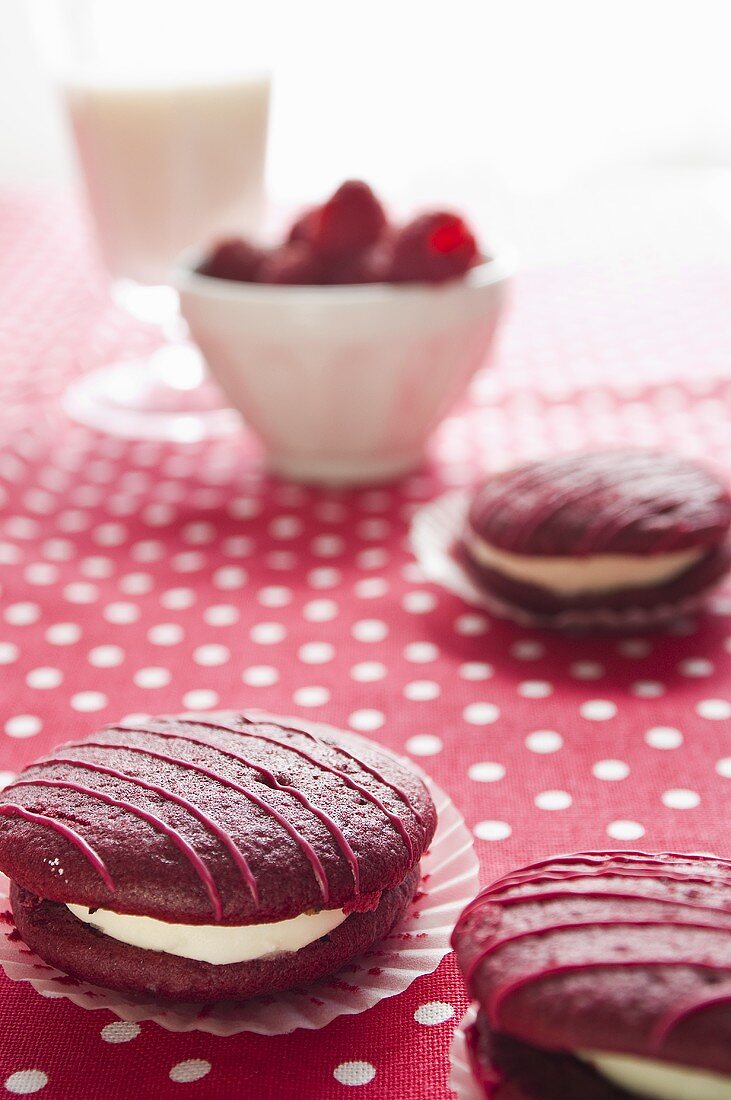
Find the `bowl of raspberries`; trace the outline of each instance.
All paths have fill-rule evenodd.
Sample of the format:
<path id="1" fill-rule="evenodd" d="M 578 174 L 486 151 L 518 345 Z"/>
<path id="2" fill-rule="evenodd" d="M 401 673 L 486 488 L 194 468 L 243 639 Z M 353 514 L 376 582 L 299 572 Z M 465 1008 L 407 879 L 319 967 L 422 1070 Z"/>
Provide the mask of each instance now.
<path id="1" fill-rule="evenodd" d="M 324 203 L 306 210 L 296 219 L 282 241 L 269 248 L 239 237 L 218 241 L 205 252 L 185 255 L 176 272 L 182 311 L 216 381 L 263 444 L 271 471 L 301 481 L 340 484 L 367 483 L 397 478 L 422 464 L 429 434 L 461 394 L 490 349 L 504 305 L 511 267 L 504 257 L 486 256 L 464 218 L 446 210 L 427 211 L 404 224 L 394 224 L 367 183 L 348 180 Z"/>

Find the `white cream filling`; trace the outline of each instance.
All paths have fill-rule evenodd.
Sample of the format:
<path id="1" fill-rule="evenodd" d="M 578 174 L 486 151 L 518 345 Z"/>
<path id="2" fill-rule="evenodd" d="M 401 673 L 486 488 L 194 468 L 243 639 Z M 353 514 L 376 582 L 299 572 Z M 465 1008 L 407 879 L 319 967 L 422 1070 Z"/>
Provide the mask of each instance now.
<path id="1" fill-rule="evenodd" d="M 346 915 L 342 909 L 322 911 L 272 923 L 236 926 L 173 924 L 145 916 L 123 914 L 103 909 L 94 910 L 75 904 L 68 904 L 69 910 L 79 919 L 118 941 L 143 949 L 163 952 L 194 960 L 221 965 L 247 961 L 286 952 L 297 951 L 325 935 L 345 921 Z"/>
<path id="2" fill-rule="evenodd" d="M 704 551 L 697 548 L 665 554 L 647 555 L 617 554 L 599 554 L 582 557 L 560 556 L 536 556 L 512 553 L 498 549 L 469 531 L 465 538 L 467 550 L 477 563 L 517 580 L 537 585 L 559 595 L 573 595 L 627 588 L 639 588 L 660 584 L 678 575 L 701 557 Z"/>
<path id="3" fill-rule="evenodd" d="M 593 1065 L 604 1077 L 635 1095 L 653 1100 L 731 1100 L 731 1077 L 690 1067 L 683 1067 L 640 1057 L 593 1051 L 580 1051 L 577 1056 Z"/>

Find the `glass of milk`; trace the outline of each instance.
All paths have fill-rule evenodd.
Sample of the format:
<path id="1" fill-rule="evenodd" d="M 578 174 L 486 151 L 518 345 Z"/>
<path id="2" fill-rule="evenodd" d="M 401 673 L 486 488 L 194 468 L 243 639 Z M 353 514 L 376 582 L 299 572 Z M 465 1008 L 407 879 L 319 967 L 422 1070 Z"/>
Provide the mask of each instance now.
<path id="1" fill-rule="evenodd" d="M 266 41 L 245 0 L 38 0 L 34 17 L 42 45 L 51 62 L 67 110 L 101 254 L 111 276 L 114 299 L 138 318 L 162 326 L 167 344 L 145 360 L 108 364 L 71 385 L 65 396 L 65 406 L 72 416 L 97 428 L 126 437 L 195 440 L 236 430 L 240 422 L 206 378 L 203 360 L 186 340 L 176 295 L 168 280 L 172 261 L 185 247 L 228 234 L 254 232 L 262 214 L 270 86 Z"/>

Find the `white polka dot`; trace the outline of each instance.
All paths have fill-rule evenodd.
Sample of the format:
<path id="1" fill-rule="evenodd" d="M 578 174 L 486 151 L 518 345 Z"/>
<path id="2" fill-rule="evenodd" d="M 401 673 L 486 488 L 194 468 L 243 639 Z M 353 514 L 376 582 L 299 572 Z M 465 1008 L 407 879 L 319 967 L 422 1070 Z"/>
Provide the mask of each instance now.
<path id="1" fill-rule="evenodd" d="M 714 664 L 709 660 L 700 658 L 682 660 L 678 666 L 679 673 L 687 677 L 698 678 L 706 677 L 712 675 L 714 671 Z"/>
<path id="2" fill-rule="evenodd" d="M 466 662 L 459 667 L 459 675 L 464 679 L 472 681 L 483 681 L 493 676 L 494 672 L 493 666 L 485 662 Z"/>
<path id="3" fill-rule="evenodd" d="M 82 634 L 81 628 L 78 624 L 72 623 L 57 623 L 48 627 L 45 633 L 45 638 L 50 644 L 57 645 L 66 645 L 75 643 L 81 638 Z"/>
<path id="4" fill-rule="evenodd" d="M 218 666 L 227 663 L 231 656 L 230 651 L 226 646 L 218 644 L 206 644 L 196 648 L 193 653 L 193 659 L 197 664 L 208 667 Z"/>
<path id="5" fill-rule="evenodd" d="M 95 602 L 99 597 L 99 590 L 98 586 L 86 581 L 79 581 L 70 583 L 64 587 L 62 592 L 64 599 L 71 603 L 80 604 L 87 604 Z"/>
<path id="6" fill-rule="evenodd" d="M 44 1088 L 48 1082 L 48 1076 L 45 1072 L 35 1069 L 15 1071 L 4 1082 L 5 1089 L 9 1092 L 16 1095 L 28 1095 L 38 1092 Z"/>
<path id="7" fill-rule="evenodd" d="M 257 593 L 257 599 L 263 606 L 276 608 L 286 606 L 291 603 L 293 596 L 292 590 L 284 586 L 270 586 L 260 589 Z"/>
<path id="8" fill-rule="evenodd" d="M 545 698 L 552 694 L 553 690 L 553 686 L 549 683 L 545 681 L 524 681 L 519 684 L 517 689 L 519 694 L 526 698 Z"/>
<path id="9" fill-rule="evenodd" d="M 416 590 L 408 593 L 403 597 L 402 606 L 405 611 L 415 614 L 422 614 L 432 611 L 437 605 L 437 598 L 432 592 Z"/>
<path id="10" fill-rule="evenodd" d="M 500 709 L 494 704 L 486 702 L 476 702 L 466 706 L 463 711 L 463 717 L 466 722 L 475 725 L 483 725 L 490 724 L 498 720 L 500 716 Z"/>
<path id="11" fill-rule="evenodd" d="M 357 621 L 353 624 L 351 632 L 354 638 L 359 641 L 369 643 L 382 641 L 388 636 L 389 630 L 387 624 L 381 620 L 371 619 Z"/>
<path id="12" fill-rule="evenodd" d="M 160 602 L 162 606 L 169 610 L 184 610 L 190 608 L 195 602 L 196 598 L 196 594 L 194 590 L 189 588 L 172 588 L 162 593 L 160 597 Z"/>
<path id="13" fill-rule="evenodd" d="M 679 747 L 683 744 L 683 735 L 679 729 L 672 727 L 659 726 L 648 729 L 645 734 L 645 741 L 651 747 L 656 749 L 667 750 L 675 749 Z"/>
<path id="14" fill-rule="evenodd" d="M 200 1080 L 208 1074 L 212 1068 L 210 1062 L 202 1059 L 189 1059 L 176 1064 L 170 1069 L 169 1076 L 172 1081 L 178 1083 L 191 1083 Z"/>
<path id="15" fill-rule="evenodd" d="M 2 642 L 0 645 L 0 665 L 10 664 L 17 660 L 20 652 L 16 644 L 9 642 Z"/>
<path id="16" fill-rule="evenodd" d="M 53 584 L 57 581 L 59 572 L 57 567 L 53 564 L 42 562 L 28 564 L 24 571 L 24 577 L 27 582 L 31 584 L 42 586 Z"/>
<path id="17" fill-rule="evenodd" d="M 571 664 L 570 669 L 570 674 L 577 679 L 588 680 L 593 680 L 601 678 L 604 674 L 605 670 L 603 665 L 598 662 L 592 661 L 579 661 Z"/>
<path id="18" fill-rule="evenodd" d="M 724 778 L 731 778 L 731 757 L 726 757 L 719 760 L 716 765 L 716 771 L 718 775 Z"/>
<path id="19" fill-rule="evenodd" d="M 26 676 L 26 682 L 29 687 L 41 690 L 57 688 L 63 681 L 63 675 L 60 669 L 49 667 L 39 667 L 28 672 Z"/>
<path id="20" fill-rule="evenodd" d="M 0 790 L 2 790 L 12 782 L 16 778 L 16 774 L 12 772 L 8 771 L 0 771 Z"/>
<path id="21" fill-rule="evenodd" d="M 617 706 L 612 701 L 601 699 L 586 701 L 579 707 L 581 716 L 592 721 L 599 721 L 608 720 L 614 717 L 617 712 Z"/>
<path id="22" fill-rule="evenodd" d="M 250 629 L 249 634 L 250 639 L 257 644 L 265 645 L 276 644 L 280 642 L 286 637 L 287 631 L 283 624 L 275 622 L 266 622 L 256 624 Z"/>
<path id="23" fill-rule="evenodd" d="M 227 505 L 226 509 L 231 518 L 240 519 L 252 518 L 259 514 L 261 510 L 261 504 L 258 499 L 250 497 L 241 497 L 232 499 Z"/>
<path id="24" fill-rule="evenodd" d="M 326 687 L 312 685 L 299 688 L 293 694 L 293 700 L 297 705 L 306 707 L 313 706 L 320 706 L 326 704 L 330 698 L 330 692 Z"/>
<path id="25" fill-rule="evenodd" d="M 661 796 L 663 804 L 668 808 L 680 810 L 684 810 L 696 808 L 700 803 L 700 797 L 697 792 L 689 789 L 679 789 L 667 789 Z"/>
<path id="26" fill-rule="evenodd" d="M 201 545 L 212 542 L 216 536 L 216 527 L 211 523 L 203 521 L 196 521 L 185 524 L 181 530 L 181 534 L 183 541 L 195 545 Z"/>
<path id="27" fill-rule="evenodd" d="M 376 1074 L 376 1069 L 371 1063 L 364 1061 L 348 1061 L 339 1064 L 333 1071 L 333 1075 L 340 1084 L 350 1086 L 366 1085 L 372 1081 Z"/>
<path id="28" fill-rule="evenodd" d="M 76 553 L 76 549 L 73 543 L 69 539 L 56 538 L 45 540 L 41 546 L 44 556 L 54 561 L 68 561 L 75 557 Z"/>
<path id="29" fill-rule="evenodd" d="M 348 718 L 349 725 L 353 728 L 360 731 L 372 731 L 381 728 L 385 721 L 385 717 L 381 711 L 373 709 L 362 709 L 354 712 Z"/>
<path id="30" fill-rule="evenodd" d="M 305 619 L 312 622 L 325 622 L 334 619 L 338 613 L 338 607 L 334 600 L 328 599 L 317 599 L 311 601 L 304 605 L 302 613 Z"/>
<path id="31" fill-rule="evenodd" d="M 340 535 L 328 534 L 324 534 L 314 538 L 310 544 L 311 551 L 315 556 L 322 557 L 333 557 L 342 553 L 345 547 L 345 541 Z"/>
<path id="32" fill-rule="evenodd" d="M 406 741 L 405 747 L 407 752 L 415 756 L 430 756 L 439 753 L 443 747 L 443 742 L 438 736 L 429 734 L 421 734 L 413 736 Z"/>
<path id="33" fill-rule="evenodd" d="M 731 702 L 723 699 L 707 699 L 699 702 L 695 707 L 697 714 L 703 718 L 711 720 L 726 720 L 731 718 Z"/>
<path id="34" fill-rule="evenodd" d="M 141 1029 L 139 1024 L 131 1021 L 124 1021 L 120 1020 L 105 1025 L 101 1030 L 101 1038 L 106 1042 L 115 1044 L 128 1042 L 137 1037 L 140 1033 Z"/>
<path id="35" fill-rule="evenodd" d="M 7 735 L 14 738 L 25 738 L 33 736 L 40 732 L 42 725 L 41 719 L 34 715 L 22 714 L 9 718 L 6 722 L 4 728 Z"/>
<path id="36" fill-rule="evenodd" d="M 386 519 L 378 518 L 364 520 L 357 525 L 357 533 L 362 539 L 377 541 L 387 539 L 390 534 L 392 528 L 390 523 Z"/>
<path id="37" fill-rule="evenodd" d="M 249 686 L 258 687 L 264 687 L 273 685 L 279 681 L 279 674 L 276 668 L 264 665 L 249 666 L 242 674 L 243 682 Z"/>
<path id="38" fill-rule="evenodd" d="M 169 684 L 172 678 L 172 674 L 167 668 L 154 666 L 140 669 L 134 674 L 133 679 L 134 683 L 139 687 L 147 689 L 153 689 L 163 687 Z"/>
<path id="39" fill-rule="evenodd" d="M 74 694 L 71 698 L 70 703 L 73 709 L 82 712 L 90 712 L 102 709 L 108 704 L 108 699 L 103 693 L 96 691 L 85 691 Z"/>
<path id="40" fill-rule="evenodd" d="M 637 840 L 644 836 L 645 830 L 643 826 L 637 822 L 630 820 L 620 819 L 611 822 L 607 827 L 606 832 L 612 839 L 626 841 L 630 841 Z"/>
<path id="41" fill-rule="evenodd" d="M 92 539 L 100 545 L 107 546 L 118 546 L 124 543 L 128 537 L 128 532 L 126 527 L 120 523 L 108 523 L 97 526 L 92 533 Z"/>
<path id="42" fill-rule="evenodd" d="M 340 583 L 341 578 L 341 574 L 339 570 L 333 567 L 323 567 L 312 569 L 307 575 L 307 582 L 310 587 L 318 589 L 323 589 L 335 587 Z"/>
<path id="43" fill-rule="evenodd" d="M 164 557 L 166 552 L 165 544 L 157 540 L 141 540 L 133 545 L 130 550 L 130 555 L 133 560 L 140 562 L 150 562 L 157 561 Z"/>
<path id="44" fill-rule="evenodd" d="M 246 583 L 248 574 L 242 567 L 234 566 L 225 566 L 217 569 L 213 575 L 213 582 L 216 587 L 223 590 L 234 590 L 243 587 Z"/>
<path id="45" fill-rule="evenodd" d="M 436 660 L 439 656 L 439 648 L 434 644 L 430 642 L 414 642 L 407 645 L 404 649 L 403 654 L 406 660 L 416 663 L 427 663 Z"/>
<path id="46" fill-rule="evenodd" d="M 418 680 L 407 683 L 403 689 L 403 693 L 406 698 L 412 701 L 429 701 L 438 697 L 441 692 L 441 688 L 437 682 L 428 680 Z"/>
<path id="47" fill-rule="evenodd" d="M 9 605 L 5 610 L 3 616 L 5 621 L 11 625 L 17 626 L 30 625 L 34 623 L 40 618 L 41 610 L 37 604 L 30 602 L 20 602 Z"/>
<path id="48" fill-rule="evenodd" d="M 92 556 L 83 559 L 79 564 L 79 571 L 85 576 L 91 579 L 105 579 L 112 575 L 115 568 L 114 563 L 110 558 L 99 556 Z"/>
<path id="49" fill-rule="evenodd" d="M 139 572 L 127 574 L 119 579 L 119 586 L 121 591 L 127 595 L 142 595 L 151 591 L 154 586 L 154 579 L 150 574 Z"/>
<path id="50" fill-rule="evenodd" d="M 528 734 L 525 740 L 526 747 L 531 751 L 538 754 L 549 754 L 560 750 L 563 745 L 563 737 L 558 732 L 551 730 L 537 730 Z"/>
<path id="51" fill-rule="evenodd" d="M 384 567 L 387 563 L 389 559 L 388 553 L 383 548 L 378 547 L 366 549 L 362 551 L 357 555 L 356 560 L 358 567 L 364 569 L 379 569 Z"/>
<path id="52" fill-rule="evenodd" d="M 353 589 L 356 596 L 363 599 L 374 599 L 382 597 L 388 592 L 389 588 L 388 582 L 383 577 L 367 577 L 356 582 Z"/>
<path id="53" fill-rule="evenodd" d="M 537 660 L 544 656 L 545 651 L 545 647 L 543 643 L 533 640 L 524 640 L 513 643 L 510 649 L 511 655 L 518 660 Z"/>
<path id="54" fill-rule="evenodd" d="M 661 683 L 657 681 L 637 681 L 631 685 L 632 693 L 639 698 L 657 698 L 661 696 L 665 693 L 665 686 Z"/>
<path id="55" fill-rule="evenodd" d="M 132 623 L 138 620 L 141 614 L 140 608 L 134 604 L 122 601 L 110 603 L 104 608 L 103 613 L 104 618 L 109 622 L 116 625 L 123 625 Z"/>
<path id="56" fill-rule="evenodd" d="M 303 529 L 303 525 L 302 521 L 299 517 L 292 515 L 282 515 L 273 519 L 269 525 L 269 532 L 272 537 L 276 539 L 287 540 L 297 538 L 301 533 Z"/>
<path id="57" fill-rule="evenodd" d="M 650 654 L 652 647 L 651 643 L 645 639 L 639 638 L 630 638 L 620 641 L 617 645 L 617 650 L 620 655 L 630 658 L 642 658 Z M 619 837 L 616 839 L 623 839 Z"/>
<path id="58" fill-rule="evenodd" d="M 147 633 L 147 638 L 149 642 L 155 645 L 162 646 L 175 645 L 182 641 L 184 637 L 184 630 L 179 624 L 171 623 L 163 623 L 152 626 Z"/>
<path id="59" fill-rule="evenodd" d="M 455 1014 L 455 1010 L 453 1006 L 445 1002 L 439 1001 L 432 1001 L 419 1006 L 414 1013 L 414 1020 L 418 1023 L 427 1026 L 437 1025 L 443 1023 L 452 1018 Z"/>
<path id="60" fill-rule="evenodd" d="M 313 641 L 304 644 L 300 648 L 298 652 L 299 659 L 303 662 L 309 664 L 322 664 L 331 661 L 335 656 L 335 649 L 330 643 Z"/>
<path id="61" fill-rule="evenodd" d="M 490 841 L 499 841 L 510 837 L 512 830 L 510 825 L 504 821 L 494 820 L 485 820 L 477 823 L 474 828 L 474 834 L 478 839 Z"/>
<path id="62" fill-rule="evenodd" d="M 606 759 L 595 762 L 592 768 L 592 772 L 595 778 L 606 781 L 617 781 L 625 779 L 630 774 L 630 768 L 625 762 L 615 759 Z"/>
<path id="63" fill-rule="evenodd" d="M 374 682 L 384 678 L 387 674 L 387 669 L 385 665 L 379 662 L 360 662 L 352 667 L 350 671 L 350 677 L 358 682 Z"/>
<path id="64" fill-rule="evenodd" d="M 571 806 L 573 800 L 571 796 L 568 792 L 561 790 L 547 790 L 537 794 L 534 800 L 535 804 L 539 809 L 552 811 L 566 809 Z"/>
<path id="65" fill-rule="evenodd" d="M 213 605 L 204 610 L 202 617 L 208 625 L 221 627 L 233 625 L 239 621 L 240 615 L 239 611 L 234 605 Z"/>
<path id="66" fill-rule="evenodd" d="M 210 689 L 194 689 L 187 692 L 183 695 L 183 704 L 186 710 L 194 711 L 211 709 L 219 703 L 219 697 L 218 693 Z"/>
<path id="67" fill-rule="evenodd" d="M 493 782 L 501 780 L 506 775 L 506 770 L 503 765 L 495 762 L 479 762 L 470 766 L 468 770 L 468 775 L 471 780 L 478 782 Z"/>
<path id="68" fill-rule="evenodd" d="M 89 653 L 87 658 L 90 664 L 96 667 L 103 668 L 115 667 L 123 662 L 125 658 L 125 651 L 120 647 L 116 645 L 103 645 L 92 648 Z"/>
<path id="69" fill-rule="evenodd" d="M 463 636 L 477 636 L 486 633 L 489 629 L 489 625 L 488 621 L 484 616 L 477 614 L 465 614 L 458 617 L 454 624 L 454 628 L 457 633 Z"/>

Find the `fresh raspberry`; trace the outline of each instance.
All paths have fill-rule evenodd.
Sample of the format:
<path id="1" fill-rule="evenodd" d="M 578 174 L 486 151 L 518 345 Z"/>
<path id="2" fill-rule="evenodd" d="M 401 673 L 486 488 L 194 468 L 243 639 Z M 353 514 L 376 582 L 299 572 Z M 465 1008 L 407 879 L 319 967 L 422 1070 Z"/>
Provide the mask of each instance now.
<path id="1" fill-rule="evenodd" d="M 264 250 L 242 239 L 228 239 L 218 243 L 211 254 L 204 261 L 197 270 L 202 274 L 216 278 L 244 282 L 255 282 L 258 276 L 258 272 L 265 255 Z"/>
<path id="2" fill-rule="evenodd" d="M 368 185 L 361 181 L 351 180 L 344 182 L 325 204 L 312 210 L 301 225 L 301 230 L 319 253 L 327 257 L 338 257 L 362 251 L 377 241 L 386 227 L 386 216 L 380 203 Z"/>
<path id="3" fill-rule="evenodd" d="M 478 257 L 477 243 L 474 236 L 464 221 L 456 215 L 445 211 L 437 211 L 420 216 L 406 225 L 397 233 L 394 243 L 391 267 L 389 273 L 389 281 L 399 282 L 422 281 L 443 281 L 461 276 L 473 265 Z"/>
<path id="4" fill-rule="evenodd" d="M 286 239 L 287 243 L 304 240 L 309 242 L 311 235 L 311 228 L 313 220 L 320 208 L 314 207 L 306 210 L 302 213 L 292 225 Z"/>
<path id="5" fill-rule="evenodd" d="M 327 283 L 335 285 L 346 285 L 380 283 L 387 282 L 391 259 L 391 251 L 386 241 L 380 241 L 375 245 L 354 255 L 347 255 L 331 260 L 327 265 Z"/>
<path id="6" fill-rule="evenodd" d="M 325 282 L 325 274 L 322 260 L 306 241 L 294 241 L 282 245 L 272 250 L 264 259 L 259 270 L 258 279 L 259 283 L 299 285 L 316 285 Z"/>

